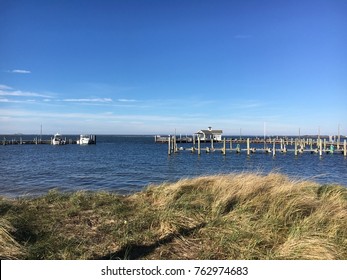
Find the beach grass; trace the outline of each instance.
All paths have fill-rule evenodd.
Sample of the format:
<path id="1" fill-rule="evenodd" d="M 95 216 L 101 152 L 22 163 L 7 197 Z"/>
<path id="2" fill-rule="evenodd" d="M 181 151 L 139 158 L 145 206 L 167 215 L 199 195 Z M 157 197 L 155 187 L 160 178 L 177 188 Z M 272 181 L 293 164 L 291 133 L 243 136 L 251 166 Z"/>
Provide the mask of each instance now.
<path id="1" fill-rule="evenodd" d="M 347 188 L 336 185 L 323 185 L 313 182 L 294 179 L 275 173 L 264 175 L 248 173 L 199 177 L 180 180 L 176 182 L 148 186 L 143 191 L 127 196 L 104 192 L 87 192 L 61 193 L 54 190 L 40 197 L 11 199 L 3 197 L 0 200 L 0 259 L 250 259 L 285 259 L 289 260 L 306 259 L 347 259 Z"/>

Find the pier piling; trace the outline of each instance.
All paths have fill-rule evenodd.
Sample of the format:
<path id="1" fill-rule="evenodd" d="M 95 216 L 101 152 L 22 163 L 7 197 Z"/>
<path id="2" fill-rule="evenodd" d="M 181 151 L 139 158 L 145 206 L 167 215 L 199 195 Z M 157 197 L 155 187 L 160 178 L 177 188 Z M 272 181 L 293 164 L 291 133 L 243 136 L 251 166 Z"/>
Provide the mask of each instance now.
<path id="1" fill-rule="evenodd" d="M 326 139 L 324 139 L 324 152 L 326 149 Z"/>
<path id="2" fill-rule="evenodd" d="M 198 135 L 198 155 L 202 154 L 201 153 L 200 140 L 200 135 Z"/>
<path id="3" fill-rule="evenodd" d="M 294 149 L 295 156 L 299 155 L 298 154 L 297 145 L 297 140 L 296 138 L 294 145 L 295 146 Z"/>
<path id="4" fill-rule="evenodd" d="M 319 155 L 322 156 L 322 141 L 323 140 L 319 139 Z"/>
<path id="5" fill-rule="evenodd" d="M 222 151 L 223 155 L 226 155 L 226 140 L 224 137 L 223 142 L 223 150 Z"/>
<path id="6" fill-rule="evenodd" d="M 268 154 L 272 154 L 274 158 L 277 153 L 294 153 L 295 156 L 306 153 L 323 155 L 323 154 L 338 154 L 347 157 L 347 137 L 343 137 L 338 145 L 333 136 L 329 139 L 322 137 L 315 138 L 307 137 L 296 138 L 282 137 L 268 137 L 267 139 L 251 138 L 234 139 L 224 137 L 220 140 L 212 139 L 205 139 L 201 137 L 201 135 L 196 134 L 191 138 L 190 143 L 193 143 L 193 147 L 186 149 L 187 148 L 177 146 L 177 141 L 185 141 L 185 138 L 177 137 L 172 135 L 168 137 L 163 137 L 168 143 L 168 154 L 177 153 L 180 151 L 188 150 L 194 153 L 197 149 L 198 155 L 201 155 L 201 151 L 208 153 L 216 151 L 220 152 L 224 157 L 229 152 L 241 153 L 246 152 L 248 157 L 257 150 Z M 1 144 L 7 145 L 10 144 L 20 144 L 20 140 L 8 140 L 4 139 Z M 210 142 L 208 146 L 207 145 L 201 146 L 202 140 L 206 143 Z M 41 145 L 41 140 L 35 139 L 30 142 L 33 144 L 38 140 Z M 264 142 L 264 148 L 260 147 Z M 158 143 L 164 143 L 159 141 L 157 136 Z M 25 140 L 22 144 L 27 144 Z M 198 142 L 196 147 L 194 142 Z M 250 146 L 254 144 L 254 148 Z"/>
<path id="7" fill-rule="evenodd" d="M 247 155 L 250 155 L 250 140 L 251 139 L 247 138 Z"/>

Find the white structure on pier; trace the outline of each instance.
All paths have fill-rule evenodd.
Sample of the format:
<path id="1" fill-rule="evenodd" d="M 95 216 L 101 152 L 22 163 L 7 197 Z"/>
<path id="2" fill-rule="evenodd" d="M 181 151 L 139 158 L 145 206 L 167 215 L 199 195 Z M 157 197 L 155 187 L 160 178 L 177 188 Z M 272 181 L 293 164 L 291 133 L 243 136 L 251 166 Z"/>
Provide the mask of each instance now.
<path id="1" fill-rule="evenodd" d="M 200 140 L 204 141 L 207 140 L 214 140 L 221 141 L 222 139 L 222 135 L 223 131 L 221 130 L 212 130 L 212 127 L 208 127 L 208 130 L 200 130 L 195 134 L 200 136 Z"/>

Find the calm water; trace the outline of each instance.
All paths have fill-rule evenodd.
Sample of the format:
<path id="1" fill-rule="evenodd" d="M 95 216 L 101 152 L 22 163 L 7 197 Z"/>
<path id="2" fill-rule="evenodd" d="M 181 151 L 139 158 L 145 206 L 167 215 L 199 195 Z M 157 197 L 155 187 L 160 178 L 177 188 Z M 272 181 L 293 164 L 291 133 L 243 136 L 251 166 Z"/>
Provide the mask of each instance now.
<path id="1" fill-rule="evenodd" d="M 167 156 L 167 144 L 154 144 L 154 138 L 150 136 L 97 136 L 97 145 L 82 146 L 76 145 L 55 146 L 47 145 L 16 145 L 0 146 L 0 194 L 9 196 L 34 195 L 45 193 L 49 190 L 55 188 L 65 191 L 82 190 L 99 190 L 116 191 L 122 193 L 138 191 L 150 183 L 159 183 L 165 181 L 174 181 L 183 177 L 190 177 L 199 175 L 251 171 L 266 173 L 276 171 L 298 178 L 308 179 L 323 183 L 337 183 L 347 186 L 347 159 L 341 154 L 325 154 L 321 157 L 316 154 L 303 154 L 295 157 L 293 153 L 283 154 L 277 154 L 274 158 L 271 154 L 256 153 L 248 157 L 245 152 L 241 154 L 229 153 L 225 157 L 219 152 L 207 154 L 203 153 L 199 156 L 186 151 L 171 156 Z M 177 144 L 188 147 L 192 144 Z"/>

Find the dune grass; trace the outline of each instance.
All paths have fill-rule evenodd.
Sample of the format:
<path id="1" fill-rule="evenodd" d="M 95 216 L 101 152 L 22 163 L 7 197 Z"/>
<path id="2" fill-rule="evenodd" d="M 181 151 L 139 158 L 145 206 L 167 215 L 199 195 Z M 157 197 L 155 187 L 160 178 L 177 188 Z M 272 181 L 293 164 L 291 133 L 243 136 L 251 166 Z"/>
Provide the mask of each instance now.
<path id="1" fill-rule="evenodd" d="M 103 192 L 87 192 L 63 193 L 52 191 L 38 198 L 0 199 L 0 258 L 5 259 L 194 259 L 347 259 L 347 188 L 335 185 L 321 185 L 313 182 L 294 180 L 280 174 L 259 175 L 247 173 L 200 177 L 189 179 L 183 179 L 178 182 L 149 186 L 141 192 L 126 196 Z"/>

